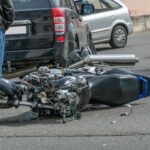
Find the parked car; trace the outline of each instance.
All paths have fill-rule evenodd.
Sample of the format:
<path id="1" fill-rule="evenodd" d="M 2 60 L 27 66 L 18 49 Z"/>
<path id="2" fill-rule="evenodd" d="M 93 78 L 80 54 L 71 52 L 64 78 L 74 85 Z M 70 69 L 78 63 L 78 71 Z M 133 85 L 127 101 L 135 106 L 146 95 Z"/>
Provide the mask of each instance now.
<path id="1" fill-rule="evenodd" d="M 129 34 L 133 32 L 133 25 L 130 16 L 130 12 L 128 8 L 119 0 L 74 0 L 79 13 L 80 14 L 83 16 L 84 21 L 86 21 L 91 29 L 93 42 L 96 44 L 103 43 L 110 43 L 110 45 L 114 48 L 121 48 L 125 46 L 127 42 L 128 36 Z"/>
<path id="2" fill-rule="evenodd" d="M 12 0 L 15 8 L 16 14 L 15 20 L 13 24 L 6 33 L 6 39 L 5 62 L 11 61 L 13 65 L 32 64 L 40 64 L 38 63 L 57 61 L 61 66 L 65 66 L 68 58 L 68 54 L 75 49 L 80 49 L 85 48 L 89 46 L 89 29 L 85 22 L 83 21 L 82 17 L 78 14 L 73 0 L 16 0 Z"/>

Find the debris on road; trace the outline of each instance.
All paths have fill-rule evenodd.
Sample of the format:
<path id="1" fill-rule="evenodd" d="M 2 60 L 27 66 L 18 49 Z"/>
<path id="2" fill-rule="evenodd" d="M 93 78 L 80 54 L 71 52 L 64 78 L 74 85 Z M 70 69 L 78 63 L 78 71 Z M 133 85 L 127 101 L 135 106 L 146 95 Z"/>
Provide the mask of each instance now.
<path id="1" fill-rule="evenodd" d="M 131 115 L 127 112 L 123 113 L 119 116 L 127 116 Z"/>
<path id="2" fill-rule="evenodd" d="M 131 104 L 125 104 L 126 107 L 131 108 L 132 108 Z"/>
<path id="3" fill-rule="evenodd" d="M 116 121 L 112 121 L 111 124 L 116 124 L 118 122 Z"/>

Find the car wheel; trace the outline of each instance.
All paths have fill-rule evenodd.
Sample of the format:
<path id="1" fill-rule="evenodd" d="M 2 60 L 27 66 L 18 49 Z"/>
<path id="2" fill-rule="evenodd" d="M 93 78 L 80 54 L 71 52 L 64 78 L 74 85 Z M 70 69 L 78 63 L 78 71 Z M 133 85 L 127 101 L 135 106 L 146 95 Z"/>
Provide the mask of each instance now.
<path id="1" fill-rule="evenodd" d="M 94 44 L 92 40 L 91 36 L 90 34 L 89 41 L 89 47 L 91 50 L 92 54 L 97 54 L 97 52 Z"/>
<path id="2" fill-rule="evenodd" d="M 75 40 L 74 46 L 74 50 L 78 50 L 79 48 L 79 47 L 76 41 Z"/>
<path id="3" fill-rule="evenodd" d="M 127 42 L 127 37 L 128 39 L 127 34 L 127 33 L 126 29 L 122 26 L 117 26 L 113 29 L 112 34 L 110 44 L 113 48 L 121 48 L 125 47 L 125 46 Z"/>
<path id="4" fill-rule="evenodd" d="M 67 67 L 79 61 L 80 61 L 80 57 L 78 53 L 79 51 L 78 45 L 76 41 L 74 44 L 74 47 L 72 51 L 71 49 L 68 53 L 68 58 L 66 66 Z"/>
<path id="5" fill-rule="evenodd" d="M 97 54 L 97 52 L 95 46 L 92 41 L 89 43 L 89 47 L 91 50 L 92 54 Z"/>

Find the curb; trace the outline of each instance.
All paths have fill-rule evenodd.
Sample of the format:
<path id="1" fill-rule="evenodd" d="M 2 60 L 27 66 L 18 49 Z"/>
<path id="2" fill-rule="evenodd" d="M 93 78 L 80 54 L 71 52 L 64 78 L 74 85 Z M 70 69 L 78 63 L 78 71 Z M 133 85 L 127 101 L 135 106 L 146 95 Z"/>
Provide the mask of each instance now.
<path id="1" fill-rule="evenodd" d="M 134 32 L 139 32 L 146 31 L 150 30 L 150 15 L 145 15 L 141 16 L 133 16 L 131 17 L 133 22 L 134 30 Z"/>

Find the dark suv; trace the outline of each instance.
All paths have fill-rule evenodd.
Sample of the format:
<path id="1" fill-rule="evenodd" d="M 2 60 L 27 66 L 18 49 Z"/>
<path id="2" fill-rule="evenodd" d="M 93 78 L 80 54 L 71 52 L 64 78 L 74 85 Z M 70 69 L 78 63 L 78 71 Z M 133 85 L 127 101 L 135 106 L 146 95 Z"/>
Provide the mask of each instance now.
<path id="1" fill-rule="evenodd" d="M 36 63 L 55 61 L 61 64 L 61 65 L 65 65 L 67 61 L 68 54 L 75 49 L 80 49 L 88 47 L 89 39 L 89 32 L 87 26 L 80 16 L 76 11 L 76 8 L 73 0 L 13 0 L 14 6 L 16 11 L 16 15 L 15 20 L 13 24 L 6 33 L 6 39 L 5 62 L 11 61 L 13 65 L 16 64 L 22 64 L 26 63 L 31 64 L 38 64 Z"/>

